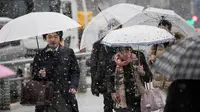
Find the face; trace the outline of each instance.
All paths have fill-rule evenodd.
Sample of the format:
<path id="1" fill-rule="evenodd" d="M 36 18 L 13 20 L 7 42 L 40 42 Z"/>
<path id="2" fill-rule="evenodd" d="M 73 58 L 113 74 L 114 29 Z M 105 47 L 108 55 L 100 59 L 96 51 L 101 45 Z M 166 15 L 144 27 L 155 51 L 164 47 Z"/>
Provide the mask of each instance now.
<path id="1" fill-rule="evenodd" d="M 131 52 L 131 49 L 129 48 L 122 48 L 121 51 L 122 54 L 125 54 Z"/>
<path id="2" fill-rule="evenodd" d="M 165 26 L 161 25 L 163 26 L 160 26 L 158 27 L 164 29 L 169 32 L 169 29 L 167 25 Z"/>
<path id="3" fill-rule="evenodd" d="M 46 39 L 48 43 L 49 46 L 52 47 L 57 47 L 59 44 L 61 40 L 60 39 L 59 35 L 56 33 L 50 33 L 46 35 Z"/>

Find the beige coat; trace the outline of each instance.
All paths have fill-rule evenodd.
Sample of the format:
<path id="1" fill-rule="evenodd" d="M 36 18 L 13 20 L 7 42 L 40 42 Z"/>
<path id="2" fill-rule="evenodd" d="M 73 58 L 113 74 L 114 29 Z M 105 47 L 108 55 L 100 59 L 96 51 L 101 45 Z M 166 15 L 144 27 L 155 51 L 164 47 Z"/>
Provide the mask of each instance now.
<path id="1" fill-rule="evenodd" d="M 163 74 L 158 73 L 154 73 L 153 82 L 154 87 L 159 87 L 165 89 L 169 87 L 171 83 L 171 81 L 165 77 L 164 76 Z M 157 49 L 154 48 L 156 47 L 151 47 L 150 53 L 149 57 L 150 56 L 155 54 L 155 50 L 158 50 L 156 52 L 156 58 L 158 58 L 163 54 L 166 49 L 166 48 L 170 47 L 173 43 L 169 43 L 171 44 L 167 45 L 167 47 L 163 47 L 165 46 L 162 44 L 158 45 L 157 48 Z M 185 38 L 183 34 L 179 32 L 175 32 L 173 35 L 175 36 L 176 40 L 181 40 Z M 149 65 L 151 66 L 150 62 Z"/>
<path id="2" fill-rule="evenodd" d="M 170 79 L 168 79 L 162 74 L 158 73 L 154 73 L 153 78 L 153 85 L 154 87 L 158 87 L 162 89 L 166 89 L 170 86 L 171 82 L 168 80 Z M 156 57 L 157 58 L 158 58 L 163 54 L 167 47 L 165 48 L 163 44 L 161 44 L 157 46 Z M 150 56 L 155 54 L 155 49 L 156 51 L 155 47 L 152 47 L 150 52 Z"/>

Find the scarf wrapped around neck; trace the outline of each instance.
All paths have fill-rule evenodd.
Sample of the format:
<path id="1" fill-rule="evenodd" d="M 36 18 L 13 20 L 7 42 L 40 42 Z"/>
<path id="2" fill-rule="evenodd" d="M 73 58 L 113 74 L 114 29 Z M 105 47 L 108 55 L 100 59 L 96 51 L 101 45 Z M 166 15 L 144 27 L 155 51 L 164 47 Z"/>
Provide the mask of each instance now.
<path id="1" fill-rule="evenodd" d="M 114 59 L 116 63 L 117 66 L 116 67 L 117 72 L 119 69 L 119 71 L 123 70 L 123 67 L 134 61 L 138 60 L 137 56 L 133 53 L 130 51 L 129 51 L 125 53 L 120 52 L 115 55 Z"/>
<path id="2" fill-rule="evenodd" d="M 135 54 L 130 51 L 126 52 L 118 52 L 114 57 L 115 61 L 117 66 L 116 65 L 115 84 L 115 88 L 116 94 L 118 97 L 118 101 L 120 102 L 116 102 L 116 108 L 127 108 L 128 106 L 126 100 L 127 100 L 126 98 L 126 94 L 125 87 L 126 89 L 124 82 L 125 78 L 124 75 L 124 71 L 123 67 L 126 66 L 131 63 L 138 60 L 138 59 Z M 137 88 L 136 89 L 135 96 L 139 96 Z M 135 75 L 134 77 L 135 73 L 134 75 L 135 72 L 132 73 L 134 79 L 135 81 Z M 136 84 L 138 81 L 139 80 L 136 80 Z"/>

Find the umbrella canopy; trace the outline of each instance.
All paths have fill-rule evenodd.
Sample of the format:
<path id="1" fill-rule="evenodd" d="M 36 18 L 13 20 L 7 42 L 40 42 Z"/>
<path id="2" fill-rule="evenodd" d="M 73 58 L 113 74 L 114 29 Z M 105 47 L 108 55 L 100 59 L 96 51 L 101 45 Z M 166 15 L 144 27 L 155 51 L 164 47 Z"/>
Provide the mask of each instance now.
<path id="1" fill-rule="evenodd" d="M 80 26 L 77 22 L 66 16 L 62 14 L 54 12 L 34 12 L 30 13 L 12 20 L 5 25 L 0 31 L 0 43 L 3 42 L 18 40 L 36 36 L 48 33 L 57 32 L 55 31 L 69 30 L 73 28 L 76 28 Z"/>
<path id="2" fill-rule="evenodd" d="M 95 42 L 99 40 L 99 39 L 107 34 L 110 30 L 114 29 L 119 26 L 123 24 L 140 12 L 142 11 L 144 7 L 136 5 L 124 3 L 120 4 L 118 4 L 108 8 L 99 13 L 98 15 L 94 17 L 90 23 L 88 24 L 83 33 L 81 41 L 80 49 L 86 48 L 87 47 L 91 45 Z"/>
<path id="3" fill-rule="evenodd" d="M 16 75 L 16 73 L 12 70 L 2 65 L 0 65 L 0 78 L 3 78 Z"/>
<path id="4" fill-rule="evenodd" d="M 149 25 L 158 26 L 158 24 L 161 19 L 165 19 L 171 22 L 172 24 L 172 32 L 180 32 L 184 34 L 185 36 L 190 37 L 196 36 L 198 35 L 196 29 L 180 16 L 177 14 L 172 10 L 162 9 L 150 7 L 148 7 L 142 12 L 135 16 L 126 23 L 125 22 L 124 26 L 129 26 L 141 24 L 144 25 Z"/>
<path id="5" fill-rule="evenodd" d="M 176 44 L 171 47 L 164 52 L 161 57 L 157 59 L 155 63 L 153 65 L 153 71 L 162 73 L 172 80 L 183 79 L 200 79 L 200 59 L 199 61 L 200 53 L 199 51 L 200 47 L 200 37 L 193 37 L 191 38 L 190 38 L 183 40 Z"/>
<path id="6" fill-rule="evenodd" d="M 167 42 L 172 40 L 175 39 L 173 35 L 172 35 L 167 31 L 163 29 L 152 26 L 140 25 L 136 25 L 134 26 L 128 27 L 117 30 L 112 31 L 106 35 L 102 41 L 102 43 L 111 46 L 148 46 L 153 44 L 157 44 Z"/>

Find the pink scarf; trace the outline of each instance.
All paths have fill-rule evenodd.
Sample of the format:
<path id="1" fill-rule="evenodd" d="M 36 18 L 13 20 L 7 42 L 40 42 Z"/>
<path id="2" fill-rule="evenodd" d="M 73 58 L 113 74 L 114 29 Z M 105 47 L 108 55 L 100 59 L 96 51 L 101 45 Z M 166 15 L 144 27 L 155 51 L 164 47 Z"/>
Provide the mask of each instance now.
<path id="1" fill-rule="evenodd" d="M 123 70 L 123 66 L 125 66 L 134 61 L 138 60 L 138 59 L 135 54 L 130 51 L 126 52 L 120 52 L 116 54 L 114 58 L 117 66 L 116 69 L 117 70 L 121 70 L 119 71 Z"/>

